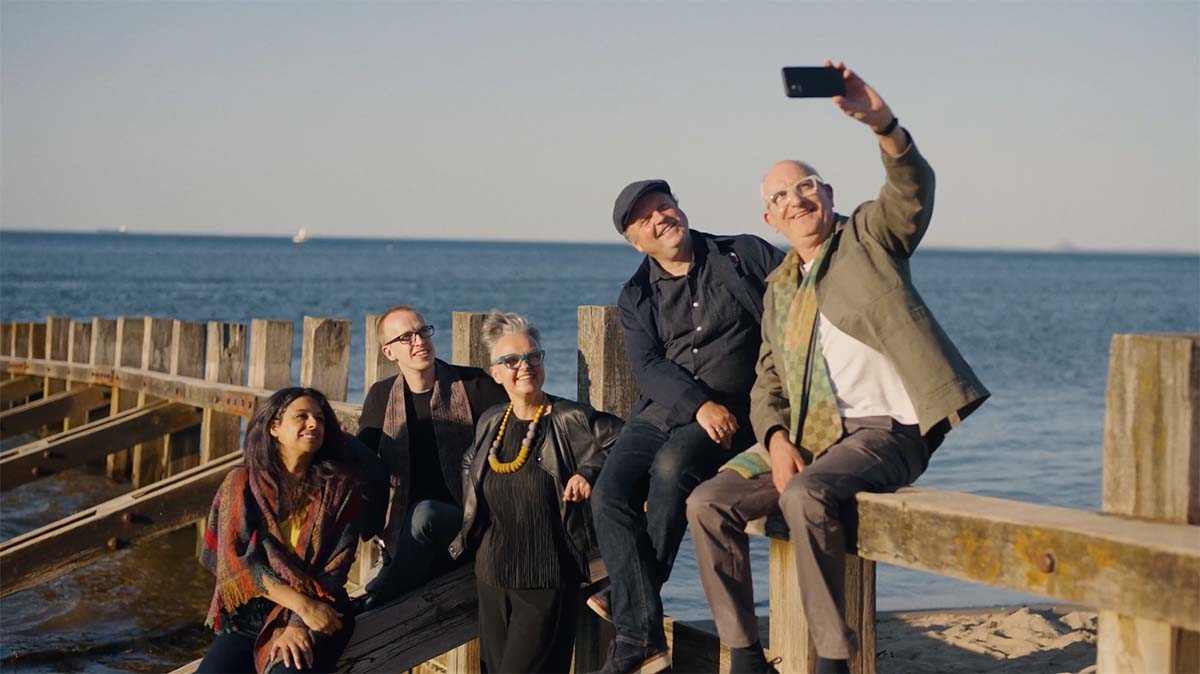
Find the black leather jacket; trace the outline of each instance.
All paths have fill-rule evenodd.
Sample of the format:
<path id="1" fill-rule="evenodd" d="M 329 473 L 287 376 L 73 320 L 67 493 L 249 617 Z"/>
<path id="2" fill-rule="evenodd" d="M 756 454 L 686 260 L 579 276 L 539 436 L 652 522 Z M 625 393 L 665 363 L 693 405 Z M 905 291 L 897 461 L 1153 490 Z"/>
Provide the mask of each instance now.
<path id="1" fill-rule="evenodd" d="M 566 482 L 577 472 L 594 487 L 602 466 L 624 423 L 620 418 L 580 403 L 548 395 L 552 410 L 547 418 L 549 425 L 531 458 L 554 479 L 559 496 L 558 504 L 567 538 L 578 553 L 576 559 L 587 559 L 596 546 L 589 501 L 565 502 L 561 498 Z M 506 405 L 498 405 L 485 412 L 476 425 L 475 446 L 464 455 L 463 464 L 464 513 L 462 530 L 449 547 L 450 556 L 458 560 L 466 551 L 477 549 L 490 520 L 482 489 L 482 477 L 488 469 L 488 452 L 504 415 Z M 590 580 L 588 569 L 580 568 L 581 577 Z"/>

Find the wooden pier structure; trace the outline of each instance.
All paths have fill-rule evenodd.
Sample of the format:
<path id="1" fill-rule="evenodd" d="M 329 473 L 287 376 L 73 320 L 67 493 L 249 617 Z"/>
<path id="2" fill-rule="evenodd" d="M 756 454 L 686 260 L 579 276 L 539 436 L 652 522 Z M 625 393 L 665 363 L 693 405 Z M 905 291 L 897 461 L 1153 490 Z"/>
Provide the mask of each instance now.
<path id="1" fill-rule="evenodd" d="M 860 635 L 862 650 L 850 664 L 855 673 L 875 673 L 875 565 L 881 562 L 1093 607 L 1099 611 L 1098 673 L 1200 672 L 1200 335 L 1115 335 L 1111 344 L 1104 441 L 1103 512 L 1088 512 L 924 488 L 858 496 L 858 542 L 846 559 L 846 617 Z M 225 474 L 241 462 L 241 425 L 268 395 L 292 382 L 293 322 L 255 319 L 249 325 L 136 317 L 80 321 L 50 316 L 46 322 L 0 324 L 0 438 L 29 434 L 30 442 L 0 453 L 0 491 L 83 465 L 102 466 L 111 479 L 130 481 L 131 492 L 0 544 L 0 598 L 201 520 Z M 338 667 L 346 672 L 480 672 L 473 570 L 462 568 L 359 618 L 356 632 Z M 578 398 L 602 410 L 626 415 L 636 395 L 615 307 L 579 307 Z M 770 610 L 765 641 L 781 672 L 808 672 L 815 660 L 799 598 L 795 569 L 782 520 L 770 518 L 751 523 L 750 532 L 770 537 Z M 356 431 L 360 406 L 346 403 L 352 322 L 340 318 L 303 318 L 299 383 L 325 391 L 347 431 Z M 666 619 L 677 672 L 727 672 L 728 656 L 710 630 Z M 573 671 L 586 672 L 600 667 L 612 627 L 583 608 Z M 452 361 L 484 367 L 486 360 L 478 329 L 483 314 L 454 313 Z M 374 316 L 366 316 L 364 389 L 397 371 L 379 352 Z M 374 546 L 362 545 L 351 584 L 360 588 L 374 573 Z"/>

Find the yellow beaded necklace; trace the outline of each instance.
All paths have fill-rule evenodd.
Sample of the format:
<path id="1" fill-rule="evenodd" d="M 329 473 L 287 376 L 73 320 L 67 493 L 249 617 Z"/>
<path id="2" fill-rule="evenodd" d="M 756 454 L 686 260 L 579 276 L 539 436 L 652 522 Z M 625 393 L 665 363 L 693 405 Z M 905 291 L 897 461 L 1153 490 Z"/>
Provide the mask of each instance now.
<path id="1" fill-rule="evenodd" d="M 489 450 L 488 462 L 493 471 L 500 474 L 511 474 L 520 469 L 528 459 L 539 421 L 544 412 L 548 410 L 549 405 L 543 404 L 539 405 L 531 422 L 517 455 L 512 461 L 505 463 L 499 460 L 498 455 L 507 426 L 513 410 L 513 404 L 510 402 L 498 430 L 497 435 Z"/>

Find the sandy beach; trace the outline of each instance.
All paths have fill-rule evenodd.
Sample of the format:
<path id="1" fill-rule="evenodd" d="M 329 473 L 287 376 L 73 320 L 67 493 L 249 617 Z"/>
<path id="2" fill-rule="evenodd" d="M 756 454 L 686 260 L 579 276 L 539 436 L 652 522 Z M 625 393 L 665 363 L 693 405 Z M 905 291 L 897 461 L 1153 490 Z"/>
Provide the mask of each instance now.
<path id="1" fill-rule="evenodd" d="M 1090 674 L 1095 671 L 1096 651 L 1096 612 L 1075 606 L 1059 607 L 1049 605 L 979 609 L 952 609 L 932 611 L 881 613 L 877 621 L 877 668 L 879 672 L 963 674 L 972 673 L 1015 673 L 1042 674 L 1055 673 Z"/>

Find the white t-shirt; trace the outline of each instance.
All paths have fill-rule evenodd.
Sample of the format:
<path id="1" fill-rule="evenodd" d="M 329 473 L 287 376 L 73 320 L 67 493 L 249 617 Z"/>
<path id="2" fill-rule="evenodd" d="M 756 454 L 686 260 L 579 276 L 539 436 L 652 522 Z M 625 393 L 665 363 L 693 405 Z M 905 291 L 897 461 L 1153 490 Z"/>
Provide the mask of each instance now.
<path id="1" fill-rule="evenodd" d="M 817 329 L 821 350 L 825 359 L 841 416 L 847 418 L 874 416 L 888 416 L 904 424 L 914 425 L 918 423 L 916 411 L 895 367 L 885 356 L 839 329 L 818 312 Z M 806 274 L 811 266 L 811 262 L 803 266 Z"/>

